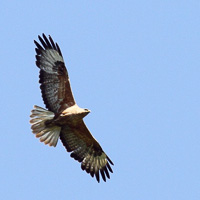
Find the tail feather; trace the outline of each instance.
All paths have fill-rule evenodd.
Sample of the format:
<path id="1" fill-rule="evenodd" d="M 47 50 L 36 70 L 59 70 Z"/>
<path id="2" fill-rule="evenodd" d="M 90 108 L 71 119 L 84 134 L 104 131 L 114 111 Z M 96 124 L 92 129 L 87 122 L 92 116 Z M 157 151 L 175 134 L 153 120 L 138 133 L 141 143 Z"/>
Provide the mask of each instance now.
<path id="1" fill-rule="evenodd" d="M 40 141 L 45 143 L 46 144 L 50 145 L 48 146 L 54 146 L 54 148 L 57 144 L 60 133 L 61 127 L 57 126 L 46 126 L 45 122 L 54 118 L 54 116 L 55 116 L 53 112 L 47 110 L 35 105 L 33 110 L 31 112 L 31 116 L 30 114 L 31 119 L 30 122 L 32 126 L 31 127 L 32 131 L 38 139 L 39 137 L 40 139 Z"/>

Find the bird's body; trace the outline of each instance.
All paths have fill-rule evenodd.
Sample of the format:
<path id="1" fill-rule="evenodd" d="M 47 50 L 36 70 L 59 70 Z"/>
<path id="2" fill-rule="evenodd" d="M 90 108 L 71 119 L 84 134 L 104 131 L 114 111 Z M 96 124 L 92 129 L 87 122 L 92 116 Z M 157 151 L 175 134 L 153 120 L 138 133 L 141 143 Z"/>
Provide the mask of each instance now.
<path id="1" fill-rule="evenodd" d="M 94 138 L 89 131 L 84 123 L 83 119 L 90 111 L 87 109 L 80 108 L 76 103 L 72 94 L 68 74 L 59 46 L 52 40 L 51 36 L 49 36 L 49 41 L 43 33 L 43 38 L 39 37 L 42 47 L 38 42 L 34 41 L 37 47 L 36 50 L 36 64 L 40 69 L 40 79 L 39 81 L 43 99 L 46 106 L 47 110 L 38 106 L 34 106 L 34 108 L 31 112 L 31 120 L 30 120 L 32 131 L 41 141 L 50 146 L 56 146 L 59 138 L 60 138 L 67 151 L 71 152 L 71 157 L 80 162 L 81 162 L 81 168 L 91 175 L 93 178 L 94 174 L 99 183 L 99 171 L 104 181 L 106 181 L 106 177 L 110 179 L 109 170 L 112 174 L 111 166 L 112 162 L 102 149 L 98 142 Z"/>
<path id="2" fill-rule="evenodd" d="M 60 113 L 57 114 L 52 120 L 46 121 L 46 124 L 52 124 L 60 126 L 66 125 L 73 126 L 71 127 L 75 126 L 81 122 L 84 117 L 88 114 L 89 114 L 90 111 L 86 109 L 81 108 L 76 104 L 72 106 L 67 108 Z"/>

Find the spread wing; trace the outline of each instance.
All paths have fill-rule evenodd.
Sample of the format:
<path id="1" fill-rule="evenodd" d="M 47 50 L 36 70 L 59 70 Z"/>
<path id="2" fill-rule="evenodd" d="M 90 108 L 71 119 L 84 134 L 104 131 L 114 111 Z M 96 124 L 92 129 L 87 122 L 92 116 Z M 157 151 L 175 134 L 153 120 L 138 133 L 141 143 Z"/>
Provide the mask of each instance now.
<path id="1" fill-rule="evenodd" d="M 44 33 L 42 39 L 39 35 L 38 37 L 42 45 L 42 46 L 36 41 L 34 41 L 35 45 L 37 46 L 36 51 L 37 55 L 36 56 L 36 64 L 40 69 L 40 77 L 39 75 L 40 80 L 39 81 L 43 99 L 47 109 L 55 113 L 57 113 L 75 104 L 75 100 L 74 100 L 70 85 L 68 74 L 67 70 L 65 66 L 61 51 L 57 43 L 55 44 L 50 35 L 48 40 Z"/>
<path id="2" fill-rule="evenodd" d="M 68 152 L 72 152 L 71 155 L 74 159 L 80 162 L 81 162 L 81 168 L 91 175 L 93 178 L 95 174 L 98 183 L 100 181 L 99 176 L 99 171 L 104 181 L 106 181 L 106 177 L 110 178 L 109 172 L 113 173 L 111 166 L 109 164 L 114 165 L 107 155 L 105 153 L 99 144 L 93 137 L 87 128 L 83 121 L 81 121 L 79 125 L 75 127 L 63 126 L 61 130 L 60 138 L 63 144 Z"/>

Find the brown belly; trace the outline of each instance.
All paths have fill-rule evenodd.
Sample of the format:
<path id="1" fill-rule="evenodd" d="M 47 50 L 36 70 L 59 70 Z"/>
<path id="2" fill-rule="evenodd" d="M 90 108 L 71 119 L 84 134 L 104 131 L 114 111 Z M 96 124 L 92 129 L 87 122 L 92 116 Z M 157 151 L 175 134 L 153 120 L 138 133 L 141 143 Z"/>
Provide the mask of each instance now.
<path id="1" fill-rule="evenodd" d="M 82 122 L 82 118 L 81 118 L 77 115 L 71 114 L 73 115 L 61 116 L 56 117 L 58 118 L 53 119 L 53 123 L 58 126 L 68 125 L 71 126 L 76 126 L 81 120 Z"/>

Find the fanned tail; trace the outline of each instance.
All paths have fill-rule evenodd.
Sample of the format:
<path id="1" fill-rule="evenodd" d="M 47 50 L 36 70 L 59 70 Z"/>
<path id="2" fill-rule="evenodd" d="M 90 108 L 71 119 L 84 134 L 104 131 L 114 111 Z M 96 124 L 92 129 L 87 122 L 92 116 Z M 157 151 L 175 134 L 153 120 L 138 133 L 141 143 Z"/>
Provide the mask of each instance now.
<path id="1" fill-rule="evenodd" d="M 54 117 L 55 116 L 54 113 L 45 109 L 35 105 L 33 110 L 31 112 L 31 116 L 30 114 L 31 119 L 30 122 L 32 126 L 31 125 L 32 132 L 37 136 L 35 137 L 40 138 L 40 141 L 46 143 L 44 144 L 48 144 L 50 146 L 54 146 L 54 148 L 57 144 L 60 133 L 61 127 L 57 126 L 48 126 L 44 123 L 48 120 L 52 120 Z"/>

